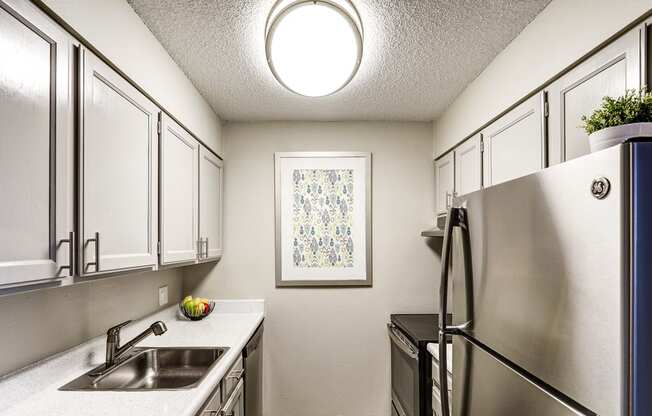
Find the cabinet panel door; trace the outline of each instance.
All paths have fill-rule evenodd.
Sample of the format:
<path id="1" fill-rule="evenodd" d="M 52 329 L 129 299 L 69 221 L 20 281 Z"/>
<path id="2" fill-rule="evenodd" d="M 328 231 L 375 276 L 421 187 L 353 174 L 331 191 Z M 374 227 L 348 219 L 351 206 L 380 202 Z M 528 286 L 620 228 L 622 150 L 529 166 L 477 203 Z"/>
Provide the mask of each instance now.
<path id="1" fill-rule="evenodd" d="M 436 194 L 436 204 L 437 214 L 446 213 L 452 201 L 455 183 L 454 152 L 452 152 L 447 155 L 435 161 Z"/>
<path id="2" fill-rule="evenodd" d="M 535 172 L 545 167 L 545 146 L 543 109 L 543 94 L 532 97 L 490 125 L 483 132 L 484 148 L 484 186 L 491 186 Z"/>
<path id="3" fill-rule="evenodd" d="M 461 196 L 479 190 L 482 186 L 482 154 L 481 150 L 482 138 L 481 134 L 477 134 L 464 142 L 457 147 L 454 152 L 455 156 L 455 196 Z"/>
<path id="4" fill-rule="evenodd" d="M 160 182 L 160 239 L 161 243 L 160 264 L 166 264 L 191 261 L 197 260 L 198 204 L 198 179 L 199 143 L 184 129 L 166 115 L 162 115 L 161 119 L 162 123 L 160 138 Z"/>
<path id="5" fill-rule="evenodd" d="M 199 256 L 201 260 L 214 260 L 220 258 L 222 254 L 223 242 L 222 238 L 223 182 L 223 165 L 220 159 L 202 146 L 200 147 L 199 176 L 200 189 L 199 196 L 200 205 L 199 218 L 199 235 L 202 242 Z"/>
<path id="6" fill-rule="evenodd" d="M 70 54 L 72 46 L 69 36 L 31 3 L 23 0 L 0 1 L 0 201 L 0 287 L 13 286 L 28 282 L 71 276 L 70 243 L 62 241 L 73 231 L 72 216 L 72 110 L 73 102 L 70 95 Z"/>
<path id="7" fill-rule="evenodd" d="M 80 230 L 83 238 L 82 257 L 83 261 L 82 274 L 157 265 L 157 218 L 158 214 L 157 190 L 158 182 L 157 170 L 158 150 L 157 129 L 159 109 L 150 101 L 109 67 L 88 51 L 83 50 L 81 60 L 81 119 Z"/>
<path id="8" fill-rule="evenodd" d="M 589 153 L 588 136 L 582 127 L 581 117 L 592 113 L 600 104 L 604 96 L 620 96 L 628 89 L 639 88 L 641 84 L 641 76 L 640 39 L 642 28 L 636 28 L 616 40 L 550 85 L 549 90 L 549 98 L 550 164 L 560 163 Z"/>

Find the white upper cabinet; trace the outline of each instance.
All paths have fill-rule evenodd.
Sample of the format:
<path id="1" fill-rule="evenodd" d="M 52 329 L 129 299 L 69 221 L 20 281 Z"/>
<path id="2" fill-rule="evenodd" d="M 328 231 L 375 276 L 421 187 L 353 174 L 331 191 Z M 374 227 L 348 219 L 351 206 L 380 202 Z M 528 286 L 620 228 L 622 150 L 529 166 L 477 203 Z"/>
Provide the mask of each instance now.
<path id="1" fill-rule="evenodd" d="M 197 260 L 198 250 L 198 205 L 199 143 L 184 129 L 166 115 L 162 115 L 161 119 L 160 150 L 160 239 L 161 243 L 160 264 L 170 264 Z"/>
<path id="2" fill-rule="evenodd" d="M 588 136 L 582 128 L 581 115 L 590 115 L 600 104 L 604 96 L 620 96 L 628 89 L 640 88 L 641 84 L 641 45 L 640 41 L 642 26 L 625 34 L 592 56 L 549 86 L 549 110 L 550 164 L 556 164 L 589 153 Z"/>
<path id="3" fill-rule="evenodd" d="M 222 237 L 223 169 L 223 165 L 221 160 L 201 145 L 199 153 L 199 252 L 199 260 L 214 260 L 220 258 L 222 254 L 223 242 Z"/>
<path id="4" fill-rule="evenodd" d="M 455 159 L 455 188 L 454 192 L 455 196 L 460 196 L 482 189 L 482 138 L 481 134 L 477 134 L 460 144 L 454 151 Z"/>
<path id="5" fill-rule="evenodd" d="M 51 280 L 73 275 L 71 236 L 73 229 L 72 208 L 73 186 L 73 101 L 71 97 L 71 38 L 30 2 L 19 0 L 0 0 L 0 201 L 0 288 L 32 282 Z"/>
<path id="6" fill-rule="evenodd" d="M 455 159 L 454 152 L 450 152 L 449 154 L 435 161 L 436 210 L 438 214 L 446 213 L 452 202 L 455 188 Z"/>
<path id="7" fill-rule="evenodd" d="M 491 186 L 535 172 L 545 167 L 545 134 L 543 110 L 543 93 L 535 95 L 485 128 L 482 135 L 484 142 L 484 186 Z"/>
<path id="8" fill-rule="evenodd" d="M 157 130 L 159 109 L 117 73 L 87 50 L 82 50 L 80 84 L 80 210 L 79 227 L 82 238 L 82 267 L 79 274 L 114 271 L 157 265 L 158 193 L 158 141 Z"/>

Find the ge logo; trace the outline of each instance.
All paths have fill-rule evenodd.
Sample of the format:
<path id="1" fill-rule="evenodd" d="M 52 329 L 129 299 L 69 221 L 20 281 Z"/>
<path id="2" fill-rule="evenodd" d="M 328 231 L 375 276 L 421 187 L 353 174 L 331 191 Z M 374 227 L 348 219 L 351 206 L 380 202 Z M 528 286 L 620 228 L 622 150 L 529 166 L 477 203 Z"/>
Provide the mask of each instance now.
<path id="1" fill-rule="evenodd" d="M 608 179 L 603 177 L 598 178 L 594 179 L 591 185 L 591 193 L 595 198 L 600 199 L 604 199 L 608 195 L 610 188 L 610 183 Z"/>

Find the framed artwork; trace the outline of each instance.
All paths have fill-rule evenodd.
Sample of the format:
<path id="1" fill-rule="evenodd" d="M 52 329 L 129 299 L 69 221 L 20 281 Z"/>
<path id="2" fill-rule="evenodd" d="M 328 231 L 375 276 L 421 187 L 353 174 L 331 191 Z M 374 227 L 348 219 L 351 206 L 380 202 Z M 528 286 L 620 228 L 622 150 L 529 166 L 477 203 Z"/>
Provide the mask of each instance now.
<path id="1" fill-rule="evenodd" d="M 323 286 L 372 286 L 371 213 L 371 152 L 281 152 L 275 154 L 275 209 L 276 231 L 276 287 Z"/>

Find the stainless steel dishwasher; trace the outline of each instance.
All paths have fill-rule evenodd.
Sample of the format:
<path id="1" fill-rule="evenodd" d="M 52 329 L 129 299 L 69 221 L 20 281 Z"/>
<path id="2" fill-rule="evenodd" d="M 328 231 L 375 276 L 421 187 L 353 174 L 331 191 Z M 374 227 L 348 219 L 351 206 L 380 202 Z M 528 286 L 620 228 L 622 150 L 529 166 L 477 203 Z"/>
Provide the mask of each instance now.
<path id="1" fill-rule="evenodd" d="M 252 336 L 246 346 L 243 352 L 245 367 L 244 382 L 245 416 L 262 416 L 262 392 L 263 372 L 262 368 L 263 360 L 262 354 L 263 342 L 263 325 L 262 322 L 258 328 Z"/>

